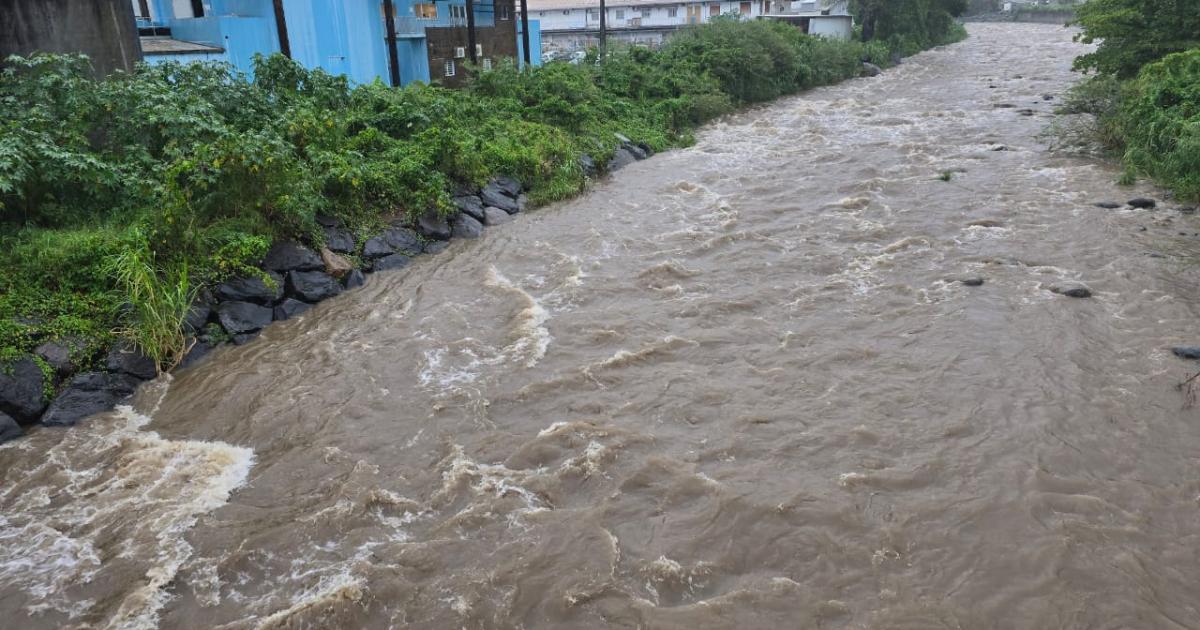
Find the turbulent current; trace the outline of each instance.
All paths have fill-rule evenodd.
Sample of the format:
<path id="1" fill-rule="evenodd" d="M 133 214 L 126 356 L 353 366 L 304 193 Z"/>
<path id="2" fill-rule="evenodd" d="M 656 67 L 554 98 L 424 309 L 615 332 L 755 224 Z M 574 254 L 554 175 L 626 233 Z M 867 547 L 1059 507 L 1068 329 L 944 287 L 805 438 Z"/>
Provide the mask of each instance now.
<path id="1" fill-rule="evenodd" d="M 965 43 L 924 53 L 877 78 L 854 80 L 743 112 L 703 129 L 695 146 L 630 166 L 573 201 L 542 209 L 316 307 L 298 319 L 270 327 L 260 339 L 143 387 L 133 404 L 68 431 L 44 430 L 0 448 L 0 626 L 7 628 L 658 628 L 1035 629 L 1200 628 L 1200 414 L 1175 387 L 1193 369 L 1165 348 L 1197 339 L 1200 280 L 1194 266 L 1197 220 L 1172 210 L 1099 209 L 1092 202 L 1162 194 L 1150 188 L 1118 189 L 1115 165 L 1051 152 L 1039 138 L 1072 75 L 1070 62 L 1082 49 L 1061 26 L 977 24 Z M 1086 282 L 1095 297 L 1077 300 L 1048 290 L 1066 279 Z M 983 277 L 982 287 L 956 282 L 964 274 Z"/>

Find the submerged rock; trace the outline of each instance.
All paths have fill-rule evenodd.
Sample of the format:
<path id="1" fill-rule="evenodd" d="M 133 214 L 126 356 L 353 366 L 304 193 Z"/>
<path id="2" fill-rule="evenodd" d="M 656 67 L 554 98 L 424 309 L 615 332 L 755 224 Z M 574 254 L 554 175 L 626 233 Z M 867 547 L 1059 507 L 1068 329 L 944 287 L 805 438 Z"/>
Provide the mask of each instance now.
<path id="1" fill-rule="evenodd" d="M 323 269 L 324 265 L 317 253 L 293 241 L 286 241 L 274 245 L 268 252 L 263 262 L 263 267 L 268 270 L 283 273 L 291 271 L 314 271 Z"/>
<path id="2" fill-rule="evenodd" d="M 41 424 L 48 426 L 72 426 L 91 415 L 111 410 L 118 403 L 131 395 L 137 388 L 139 381 L 134 377 L 124 374 L 93 372 L 76 376 L 53 402 L 41 419 Z"/>
<path id="3" fill-rule="evenodd" d="M 1115 202 L 1109 201 L 1103 201 L 1092 204 L 1096 207 L 1106 209 L 1113 209 L 1120 208 L 1121 204 Z"/>
<path id="4" fill-rule="evenodd" d="M 882 73 L 882 68 L 870 62 L 862 62 L 862 76 L 869 77 L 875 77 Z"/>
<path id="5" fill-rule="evenodd" d="M 637 161 L 635 155 L 623 147 L 617 149 L 608 163 L 605 169 L 609 172 L 613 172 Z"/>
<path id="6" fill-rule="evenodd" d="M 233 279 L 218 285 L 213 292 L 216 299 L 222 302 L 231 301 L 240 301 L 251 302 L 264 305 L 271 305 L 283 297 L 284 285 L 282 276 L 273 272 L 266 272 L 264 276 L 251 276 Z"/>
<path id="7" fill-rule="evenodd" d="M 113 347 L 105 357 L 105 369 L 111 372 L 117 372 L 127 374 L 143 380 L 149 380 L 157 377 L 158 371 L 155 362 L 150 358 L 146 356 L 139 350 L 127 344 L 118 344 Z"/>
<path id="8" fill-rule="evenodd" d="M 1177 346 L 1171 348 L 1171 351 L 1178 357 L 1185 359 L 1200 360 L 1200 346 Z"/>
<path id="9" fill-rule="evenodd" d="M 485 215 L 485 223 L 489 226 L 497 225 L 509 222 L 513 220 L 509 214 L 498 208 L 493 207 L 489 207 L 484 209 Z"/>
<path id="10" fill-rule="evenodd" d="M 402 254 L 394 254 L 376 260 L 374 264 L 373 271 L 378 272 L 399 269 L 408 266 L 411 262 L 411 258 Z"/>
<path id="11" fill-rule="evenodd" d="M 352 289 L 360 287 L 365 284 L 365 276 L 361 269 L 354 269 L 345 278 L 344 282 L 346 289 Z"/>
<path id="12" fill-rule="evenodd" d="M 453 234 L 446 218 L 440 215 L 434 210 L 427 211 L 418 219 L 417 226 L 420 233 L 428 238 L 439 240 L 449 240 Z"/>
<path id="13" fill-rule="evenodd" d="M 273 319 L 272 309 L 248 302 L 225 302 L 218 306 L 218 319 L 224 329 L 229 333 L 234 335 L 257 331 L 269 324 Z"/>
<path id="14" fill-rule="evenodd" d="M 445 241 L 433 241 L 425 243 L 423 251 L 426 254 L 437 254 L 443 252 L 449 247 L 449 243 Z"/>
<path id="15" fill-rule="evenodd" d="M 1 444 L 19 437 L 24 433 L 19 425 L 13 418 L 0 411 L 0 444 Z"/>
<path id="16" fill-rule="evenodd" d="M 280 321 L 287 320 L 300 314 L 311 308 L 311 304 L 290 298 L 288 298 L 273 308 L 273 313 L 275 321 Z"/>
<path id="17" fill-rule="evenodd" d="M 292 271 L 287 275 L 286 286 L 288 295 L 311 303 L 319 302 L 339 294 L 343 289 L 341 283 L 334 277 L 322 271 L 310 271 L 306 272 Z"/>
<path id="18" fill-rule="evenodd" d="M 1053 292 L 1062 295 L 1075 298 L 1088 298 L 1093 296 L 1092 290 L 1086 285 L 1082 283 L 1071 281 L 1064 281 L 1053 285 L 1049 288 Z"/>
<path id="19" fill-rule="evenodd" d="M 1128 205 L 1135 208 L 1146 209 L 1155 208 L 1157 204 L 1156 200 L 1148 198 L 1134 198 L 1127 202 Z"/>
<path id="20" fill-rule="evenodd" d="M 979 276 L 965 276 L 961 278 L 960 277 L 959 282 L 967 286 L 982 286 L 985 282 L 984 278 Z"/>
<path id="21" fill-rule="evenodd" d="M 460 212 L 454 219 L 452 223 L 452 233 L 455 238 L 461 238 L 472 239 L 479 238 L 483 233 L 484 227 L 482 223 L 469 215 Z"/>
<path id="22" fill-rule="evenodd" d="M 17 421 L 24 424 L 36 421 L 46 407 L 44 396 L 46 381 L 41 368 L 32 358 L 26 357 L 0 365 L 0 411 L 12 417 Z"/>
<path id="23" fill-rule="evenodd" d="M 233 335 L 231 339 L 233 344 L 236 346 L 242 346 L 252 341 L 260 335 L 261 331 L 255 331 L 253 332 Z"/>
<path id="24" fill-rule="evenodd" d="M 200 340 L 196 340 L 180 362 L 178 366 L 181 369 L 194 366 L 206 357 L 216 346 L 216 345 L 208 341 Z"/>

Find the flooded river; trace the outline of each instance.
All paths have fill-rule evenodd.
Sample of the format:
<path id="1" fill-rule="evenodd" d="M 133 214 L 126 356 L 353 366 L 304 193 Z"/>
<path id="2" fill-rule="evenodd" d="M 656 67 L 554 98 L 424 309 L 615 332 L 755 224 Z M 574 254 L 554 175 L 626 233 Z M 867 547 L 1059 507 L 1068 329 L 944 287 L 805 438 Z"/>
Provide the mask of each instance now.
<path id="1" fill-rule="evenodd" d="M 144 387 L 133 405 L 68 431 L 44 430 L 0 448 L 0 622 L 6 628 L 790 628 L 903 629 L 1200 628 L 1200 415 L 1174 387 L 1192 368 L 1165 349 L 1199 337 L 1200 279 L 1194 266 L 1197 221 L 1169 210 L 1099 209 L 1092 202 L 1157 194 L 1152 188 L 1119 189 L 1113 165 L 1051 153 L 1039 140 L 1081 49 L 1060 26 L 984 24 L 965 43 L 919 55 L 879 78 L 855 80 L 753 109 L 703 129 L 695 146 L 630 166 L 572 202 L 545 208 L 317 307 L 299 319 L 272 326 L 260 339 Z M 1087 282 L 1096 296 L 1077 300 L 1047 290 L 1064 279 Z M 957 282 L 965 274 L 984 278 L 982 287 Z"/>

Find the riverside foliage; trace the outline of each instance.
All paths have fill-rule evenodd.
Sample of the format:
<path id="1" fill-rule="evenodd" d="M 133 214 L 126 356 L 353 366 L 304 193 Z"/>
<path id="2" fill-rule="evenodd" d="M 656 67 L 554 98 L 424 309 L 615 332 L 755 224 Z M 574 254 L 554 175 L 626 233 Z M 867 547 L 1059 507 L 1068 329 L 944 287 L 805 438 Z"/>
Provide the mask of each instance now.
<path id="1" fill-rule="evenodd" d="M 894 52 L 885 44 L 832 41 L 808 37 L 783 24 L 723 18 L 680 34 L 661 50 L 631 49 L 611 52 L 601 65 L 594 55 L 580 65 L 557 63 L 523 72 L 509 65 L 478 74 L 465 91 L 422 85 L 393 89 L 380 83 L 352 86 L 344 78 L 305 69 L 281 56 L 257 59 L 253 80 L 223 65 L 166 63 L 95 81 L 84 57 L 56 55 L 10 58 L 0 77 L 0 269 L 0 361 L 24 355 L 45 339 L 72 338 L 85 365 L 117 335 L 128 337 L 165 368 L 175 363 L 186 346 L 181 321 L 196 290 L 231 276 L 251 274 L 273 240 L 287 238 L 322 245 L 316 216 L 331 215 L 355 231 L 360 243 L 389 222 L 429 211 L 452 212 L 450 193 L 461 185 L 477 185 L 498 174 L 513 176 L 528 186 L 533 203 L 545 203 L 578 193 L 586 182 L 579 158 L 584 153 L 603 165 L 618 147 L 617 132 L 657 150 L 690 143 L 694 128 L 739 106 L 858 76 L 864 57 L 885 66 Z"/>
<path id="2" fill-rule="evenodd" d="M 1077 58 L 1075 68 L 1098 73 L 1076 86 L 1068 97 L 1068 111 L 1093 113 L 1097 118 L 1096 128 L 1099 139 L 1122 157 L 1127 170 L 1124 179 L 1128 181 L 1139 175 L 1149 175 L 1185 198 L 1200 200 L 1200 3 L 1193 0 L 1090 0 L 1077 10 L 1077 21 L 1082 30 L 1079 40 L 1087 43 L 1100 42 L 1095 51 Z"/>

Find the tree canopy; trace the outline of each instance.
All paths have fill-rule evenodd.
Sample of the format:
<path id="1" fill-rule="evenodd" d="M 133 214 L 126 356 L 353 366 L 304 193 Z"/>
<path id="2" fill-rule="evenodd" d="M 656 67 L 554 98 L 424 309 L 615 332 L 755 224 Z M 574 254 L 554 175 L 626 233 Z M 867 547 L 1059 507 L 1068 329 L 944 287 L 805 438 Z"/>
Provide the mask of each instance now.
<path id="1" fill-rule="evenodd" d="M 1077 39 L 1085 43 L 1100 43 L 1096 51 L 1076 58 L 1075 69 L 1114 75 L 1121 78 L 1132 78 L 1145 65 L 1171 54 L 1200 46 L 1200 0 L 1090 0 L 1077 9 L 1077 23 L 1083 30 Z"/>
<path id="2" fill-rule="evenodd" d="M 851 11 L 857 18 L 862 28 L 862 40 L 867 41 L 873 39 L 910 42 L 913 48 L 918 49 L 941 43 L 943 38 L 953 30 L 954 18 L 962 14 L 968 6 L 967 0 L 851 0 Z"/>

